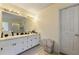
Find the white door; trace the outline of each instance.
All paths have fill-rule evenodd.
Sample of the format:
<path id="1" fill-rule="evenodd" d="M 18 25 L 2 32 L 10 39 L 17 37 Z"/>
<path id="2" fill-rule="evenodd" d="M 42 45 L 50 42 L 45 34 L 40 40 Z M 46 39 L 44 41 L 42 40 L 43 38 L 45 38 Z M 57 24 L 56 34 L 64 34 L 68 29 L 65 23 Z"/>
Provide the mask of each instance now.
<path id="1" fill-rule="evenodd" d="M 78 27 L 79 29 L 78 25 L 79 21 L 78 15 L 79 17 L 78 13 L 79 15 L 79 10 L 78 12 L 79 8 L 78 6 L 74 6 L 76 7 L 71 7 L 61 10 L 61 39 L 60 46 L 61 52 L 65 53 L 66 54 L 79 54 L 79 30 Z"/>

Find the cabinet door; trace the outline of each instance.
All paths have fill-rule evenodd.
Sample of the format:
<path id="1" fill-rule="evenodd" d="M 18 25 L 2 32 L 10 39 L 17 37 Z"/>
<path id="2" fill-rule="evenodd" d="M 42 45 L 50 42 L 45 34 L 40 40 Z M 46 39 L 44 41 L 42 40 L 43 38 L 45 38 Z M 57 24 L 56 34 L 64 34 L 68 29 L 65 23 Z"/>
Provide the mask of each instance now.
<path id="1" fill-rule="evenodd" d="M 32 46 L 32 37 L 30 36 L 28 36 L 28 48 L 31 48 Z"/>
<path id="2" fill-rule="evenodd" d="M 40 43 L 39 39 L 40 41 L 39 35 L 35 35 L 34 38 L 35 45 L 41 44 Z"/>
<path id="3" fill-rule="evenodd" d="M 0 54 L 3 55 L 8 55 L 13 53 L 11 53 L 10 44 L 10 40 L 2 40 L 4 41 L 0 41 Z"/>
<path id="4" fill-rule="evenodd" d="M 32 47 L 36 45 L 35 35 L 33 35 L 31 36 L 32 42 Z"/>
<path id="5" fill-rule="evenodd" d="M 28 45 L 27 44 L 28 42 L 27 37 L 22 37 L 20 43 L 21 41 L 22 47 L 22 48 L 24 51 L 28 49 Z"/>
<path id="6" fill-rule="evenodd" d="M 37 35 L 32 35 L 31 37 L 32 43 L 32 47 L 33 47 L 39 44 L 39 36 Z"/>
<path id="7" fill-rule="evenodd" d="M 40 44 L 40 35 L 36 35 L 36 40 L 37 44 Z"/>
<path id="8" fill-rule="evenodd" d="M 24 50 L 27 50 L 28 48 L 28 38 L 26 37 L 24 37 Z"/>
<path id="9" fill-rule="evenodd" d="M 36 46 L 37 44 L 37 36 L 35 35 L 33 35 L 33 46 Z"/>
<path id="10" fill-rule="evenodd" d="M 18 54 L 20 51 L 20 47 L 19 40 L 16 38 L 12 40 L 9 41 L 11 41 L 10 43 L 11 47 L 10 45 L 11 53 L 14 54 Z"/>

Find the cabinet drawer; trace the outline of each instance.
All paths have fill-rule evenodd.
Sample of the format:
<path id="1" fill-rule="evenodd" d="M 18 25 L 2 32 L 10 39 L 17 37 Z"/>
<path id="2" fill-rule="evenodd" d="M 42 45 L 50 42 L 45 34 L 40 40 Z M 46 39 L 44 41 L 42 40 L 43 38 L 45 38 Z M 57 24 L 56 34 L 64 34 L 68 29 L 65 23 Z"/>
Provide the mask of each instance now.
<path id="1" fill-rule="evenodd" d="M 9 47 L 10 45 L 10 40 L 2 40 L 4 41 L 0 41 L 0 47 Z"/>

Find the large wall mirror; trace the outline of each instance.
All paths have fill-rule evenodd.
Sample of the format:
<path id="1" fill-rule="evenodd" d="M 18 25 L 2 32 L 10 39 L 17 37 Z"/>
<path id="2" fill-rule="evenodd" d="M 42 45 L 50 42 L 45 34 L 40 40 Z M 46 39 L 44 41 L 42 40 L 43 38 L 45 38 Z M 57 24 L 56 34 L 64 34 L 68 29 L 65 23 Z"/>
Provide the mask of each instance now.
<path id="1" fill-rule="evenodd" d="M 26 25 L 26 18 L 21 16 L 15 15 L 10 13 L 4 12 L 2 12 L 2 30 L 3 32 L 7 31 L 11 31 L 16 33 L 17 32 L 24 32 L 25 30 L 25 26 L 23 25 Z"/>

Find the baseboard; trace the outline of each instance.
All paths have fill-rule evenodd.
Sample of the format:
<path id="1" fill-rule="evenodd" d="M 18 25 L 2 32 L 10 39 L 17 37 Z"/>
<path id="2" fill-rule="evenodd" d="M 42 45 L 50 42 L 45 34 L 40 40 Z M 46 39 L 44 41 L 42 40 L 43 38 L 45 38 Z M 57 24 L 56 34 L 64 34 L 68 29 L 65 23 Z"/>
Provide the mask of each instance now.
<path id="1" fill-rule="evenodd" d="M 68 55 L 62 52 L 59 53 L 62 55 Z"/>

